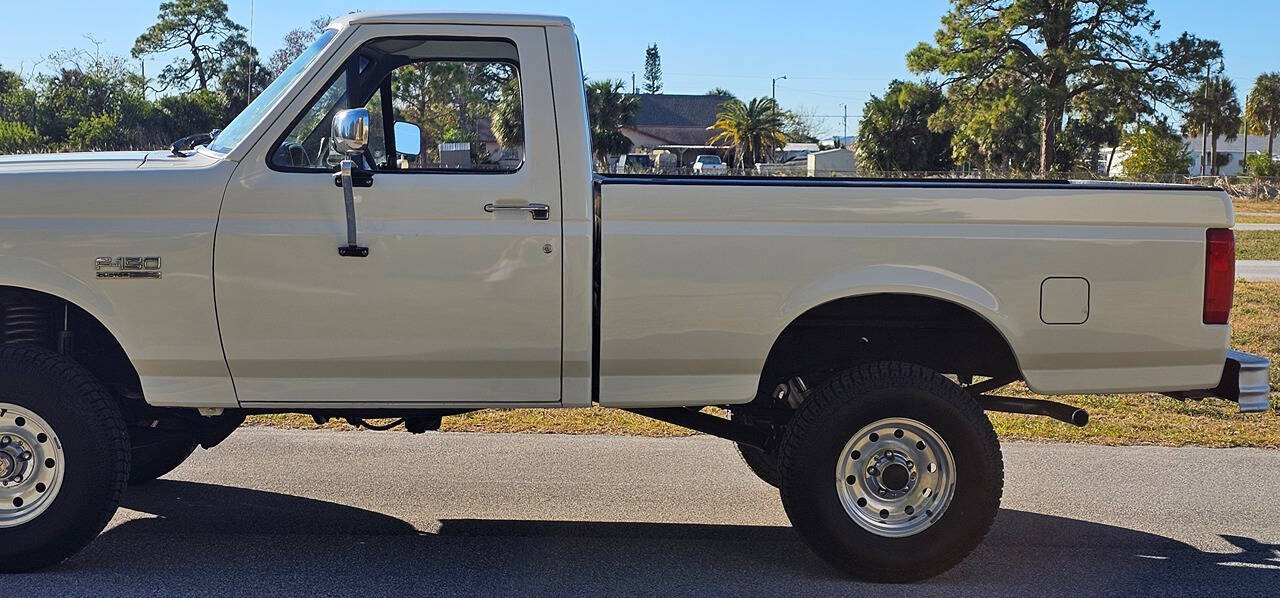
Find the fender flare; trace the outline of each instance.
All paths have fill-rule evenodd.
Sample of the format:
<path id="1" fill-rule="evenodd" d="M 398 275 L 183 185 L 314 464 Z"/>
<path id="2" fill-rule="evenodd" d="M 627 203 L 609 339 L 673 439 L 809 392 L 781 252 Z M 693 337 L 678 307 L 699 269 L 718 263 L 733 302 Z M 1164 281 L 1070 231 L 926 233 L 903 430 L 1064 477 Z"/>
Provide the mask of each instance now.
<path id="1" fill-rule="evenodd" d="M 950 271 L 927 266 L 893 265 L 864 266 L 796 289 L 781 304 L 779 316 L 780 325 L 773 332 L 774 340 L 770 347 L 770 353 L 788 327 L 812 309 L 837 300 L 877 294 L 896 294 L 921 296 L 948 302 L 965 308 L 986 321 L 1004 340 L 1017 362 L 1019 354 L 1014 339 L 1021 337 L 1021 329 L 1002 309 L 1000 299 L 990 290 L 973 280 Z"/>

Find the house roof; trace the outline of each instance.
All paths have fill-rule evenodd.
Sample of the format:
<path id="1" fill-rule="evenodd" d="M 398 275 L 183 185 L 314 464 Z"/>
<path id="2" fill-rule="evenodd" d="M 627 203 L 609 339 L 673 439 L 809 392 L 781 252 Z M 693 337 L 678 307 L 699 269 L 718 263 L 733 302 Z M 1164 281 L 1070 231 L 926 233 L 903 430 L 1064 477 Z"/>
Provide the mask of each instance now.
<path id="1" fill-rule="evenodd" d="M 729 98 L 721 96 L 666 94 L 635 94 L 640 103 L 635 120 L 636 128 L 641 129 L 651 127 L 700 127 L 705 129 L 715 123 L 720 106 Z"/>
<path id="2" fill-rule="evenodd" d="M 696 146 L 706 145 L 713 133 L 707 129 L 715 122 L 720 107 L 728 98 L 720 96 L 670 94 L 634 94 L 639 101 L 634 129 L 646 135 L 663 140 L 670 144 Z"/>

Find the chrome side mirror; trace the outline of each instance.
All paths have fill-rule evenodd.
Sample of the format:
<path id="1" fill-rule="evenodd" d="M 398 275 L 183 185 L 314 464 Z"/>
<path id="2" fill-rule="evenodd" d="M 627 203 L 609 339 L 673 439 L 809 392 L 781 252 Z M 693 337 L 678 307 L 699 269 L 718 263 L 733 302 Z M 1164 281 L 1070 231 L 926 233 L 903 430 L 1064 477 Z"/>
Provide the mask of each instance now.
<path id="1" fill-rule="evenodd" d="M 360 155 L 365 151 L 369 141 L 370 115 L 366 108 L 356 108 L 339 111 L 333 118 L 331 130 L 331 142 L 333 149 L 337 152 L 347 156 Z"/>
<path id="2" fill-rule="evenodd" d="M 421 152 L 421 147 L 422 135 L 420 127 L 411 123 L 405 122 L 395 122 L 394 128 L 396 152 L 401 155 L 407 157 L 417 157 Z"/>
<path id="3" fill-rule="evenodd" d="M 348 157 L 341 162 L 337 181 L 343 189 L 347 234 L 347 244 L 338 248 L 339 255 L 345 257 L 368 257 L 370 248 L 359 245 L 357 241 L 356 220 L 354 201 L 354 174 L 357 169 L 354 161 L 364 153 L 369 141 L 370 115 L 366 108 L 356 108 L 339 111 L 333 118 L 331 130 L 331 145 L 334 150 Z M 368 186 L 373 182 L 369 177 L 369 185 L 361 185 Z"/>

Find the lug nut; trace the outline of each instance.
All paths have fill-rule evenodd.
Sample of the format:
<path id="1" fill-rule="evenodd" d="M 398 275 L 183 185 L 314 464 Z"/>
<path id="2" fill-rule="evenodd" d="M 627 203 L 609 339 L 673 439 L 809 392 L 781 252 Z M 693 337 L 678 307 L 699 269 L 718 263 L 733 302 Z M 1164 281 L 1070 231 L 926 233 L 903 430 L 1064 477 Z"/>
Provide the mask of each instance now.
<path id="1" fill-rule="evenodd" d="M 11 442 L 11 438 L 8 436 L 0 437 L 0 448 L 7 447 Z"/>
<path id="2" fill-rule="evenodd" d="M 878 469 L 874 466 L 870 466 L 867 471 L 868 475 L 873 476 L 879 475 L 878 474 Z"/>
<path id="3" fill-rule="evenodd" d="M 20 454 L 20 459 L 24 461 L 30 460 L 32 456 L 32 455 L 29 451 L 25 451 Z"/>

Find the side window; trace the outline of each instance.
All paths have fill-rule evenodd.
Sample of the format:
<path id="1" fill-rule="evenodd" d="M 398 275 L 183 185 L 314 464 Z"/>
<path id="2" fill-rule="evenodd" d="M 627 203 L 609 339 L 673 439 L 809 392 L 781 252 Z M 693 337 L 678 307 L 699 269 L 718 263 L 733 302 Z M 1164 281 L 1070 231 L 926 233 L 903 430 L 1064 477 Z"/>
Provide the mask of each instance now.
<path id="1" fill-rule="evenodd" d="M 351 60 L 359 60 L 359 71 L 346 68 L 334 77 L 327 89 L 300 115 L 272 153 L 271 165 L 291 170 L 332 171 L 343 158 L 332 151 L 327 138 L 332 117 L 337 111 L 353 106 L 364 106 L 370 113 L 369 145 L 363 160 L 365 168 L 389 172 L 514 172 L 524 161 L 524 120 L 517 48 L 510 41 L 413 38 L 388 38 L 366 43 Z"/>

